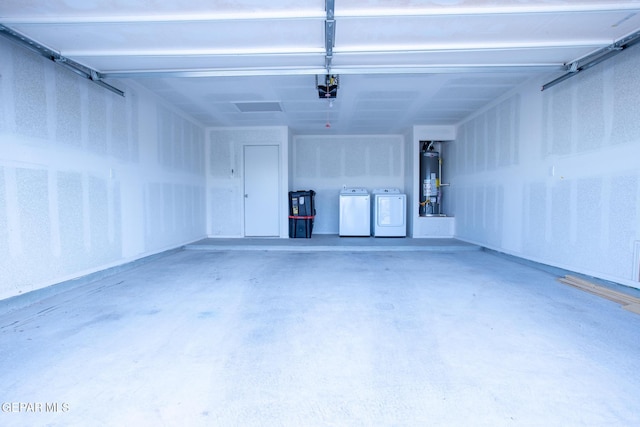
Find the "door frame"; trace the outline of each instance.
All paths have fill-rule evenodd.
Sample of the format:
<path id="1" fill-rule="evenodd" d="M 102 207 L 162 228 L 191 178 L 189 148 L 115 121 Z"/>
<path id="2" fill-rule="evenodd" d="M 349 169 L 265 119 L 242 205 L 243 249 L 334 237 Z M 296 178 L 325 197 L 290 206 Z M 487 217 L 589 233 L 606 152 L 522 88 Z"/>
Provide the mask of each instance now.
<path id="1" fill-rule="evenodd" d="M 242 201 L 241 205 L 242 215 L 242 237 L 251 237 L 246 235 L 246 231 L 245 224 L 246 216 L 244 199 L 246 180 L 246 174 L 244 170 L 245 164 L 245 148 L 248 146 L 274 146 L 278 147 L 278 199 L 279 223 L 278 221 L 279 236 L 273 237 L 288 238 L 288 183 L 285 177 L 288 177 L 288 148 L 287 144 L 280 141 L 266 141 L 262 143 L 249 142 L 242 144 L 242 166 L 243 170 L 242 177 L 242 189 L 241 193 Z"/>

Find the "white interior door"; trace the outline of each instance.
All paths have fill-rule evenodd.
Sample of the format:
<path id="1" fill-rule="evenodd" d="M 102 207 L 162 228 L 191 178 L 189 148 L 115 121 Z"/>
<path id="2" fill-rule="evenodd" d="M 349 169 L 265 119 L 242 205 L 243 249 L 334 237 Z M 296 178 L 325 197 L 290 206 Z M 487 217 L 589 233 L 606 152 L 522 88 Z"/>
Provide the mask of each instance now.
<path id="1" fill-rule="evenodd" d="M 279 147 L 275 145 L 244 146 L 244 222 L 245 236 L 279 236 Z"/>

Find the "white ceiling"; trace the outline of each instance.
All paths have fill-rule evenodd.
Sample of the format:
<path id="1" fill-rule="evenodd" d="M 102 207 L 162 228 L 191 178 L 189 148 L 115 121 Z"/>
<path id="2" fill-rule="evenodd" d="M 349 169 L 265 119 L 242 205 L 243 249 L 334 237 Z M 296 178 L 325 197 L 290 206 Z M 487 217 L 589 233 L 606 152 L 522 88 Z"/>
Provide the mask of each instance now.
<path id="1" fill-rule="evenodd" d="M 334 20 L 333 54 L 329 62 L 331 73 L 340 75 L 340 87 L 332 108 L 327 99 L 319 99 L 315 78 L 327 74 L 326 5 L 324 0 L 1 0 L 0 23 L 66 57 L 95 70 L 113 85 L 134 79 L 207 126 L 287 125 L 297 134 L 398 134 L 417 124 L 454 124 L 519 83 L 538 75 L 561 76 L 567 65 L 640 29 L 640 0 L 629 1 L 567 0 L 528 1 L 500 0 L 335 0 Z M 283 112 L 240 112 L 236 102 L 278 102 Z"/>

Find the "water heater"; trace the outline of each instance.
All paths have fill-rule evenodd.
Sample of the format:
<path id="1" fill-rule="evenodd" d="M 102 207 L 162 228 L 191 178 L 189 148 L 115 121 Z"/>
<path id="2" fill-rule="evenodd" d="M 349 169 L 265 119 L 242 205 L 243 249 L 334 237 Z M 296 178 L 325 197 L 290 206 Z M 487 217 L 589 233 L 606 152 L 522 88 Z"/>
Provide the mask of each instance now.
<path id="1" fill-rule="evenodd" d="M 433 142 L 423 142 L 420 153 L 420 203 L 419 216 L 441 215 L 441 195 L 440 191 L 441 183 L 441 160 L 438 152 L 433 150 Z"/>

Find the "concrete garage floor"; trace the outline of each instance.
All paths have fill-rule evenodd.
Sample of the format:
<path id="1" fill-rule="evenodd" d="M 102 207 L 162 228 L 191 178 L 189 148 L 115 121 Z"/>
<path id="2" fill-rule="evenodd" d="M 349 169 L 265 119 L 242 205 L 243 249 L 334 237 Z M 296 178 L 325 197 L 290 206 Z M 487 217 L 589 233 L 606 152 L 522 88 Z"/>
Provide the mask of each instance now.
<path id="1" fill-rule="evenodd" d="M 484 251 L 446 247 L 442 250 L 317 250 L 295 247 L 289 250 L 214 248 L 175 252 L 109 276 L 0 315 L 0 380 L 3 405 L 0 420 L 2 426 L 595 426 L 640 426 L 640 315 L 623 310 L 616 304 L 557 282 L 553 274 Z"/>

